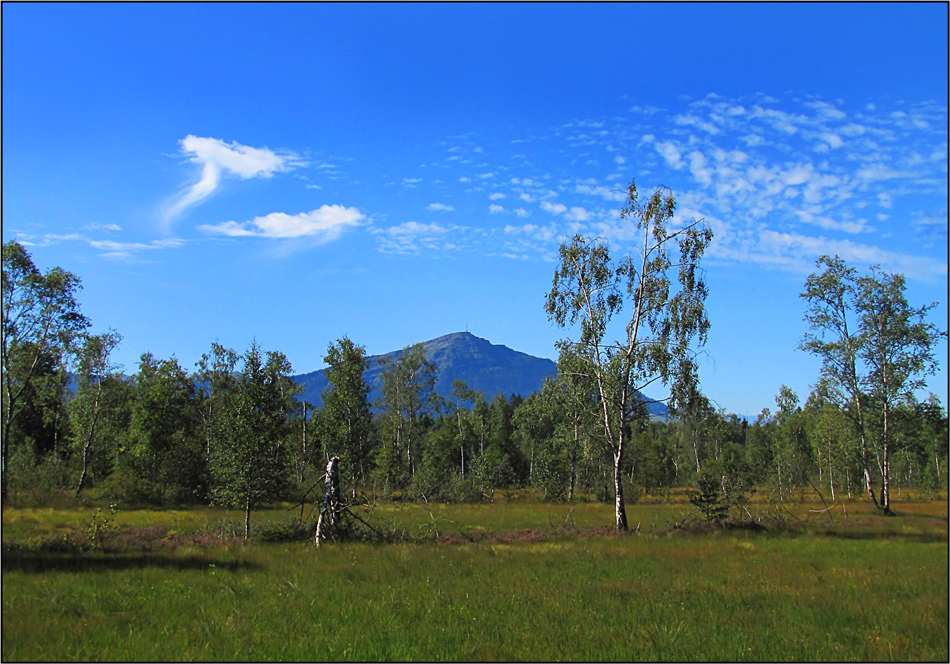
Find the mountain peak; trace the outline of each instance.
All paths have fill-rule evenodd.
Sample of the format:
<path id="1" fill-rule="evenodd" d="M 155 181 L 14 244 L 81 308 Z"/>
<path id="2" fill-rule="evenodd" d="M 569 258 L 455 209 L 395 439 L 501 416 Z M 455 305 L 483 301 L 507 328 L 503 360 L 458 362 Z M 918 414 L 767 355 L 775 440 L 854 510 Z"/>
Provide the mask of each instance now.
<path id="1" fill-rule="evenodd" d="M 491 342 L 465 331 L 451 333 L 422 343 L 427 359 L 437 366 L 436 392 L 446 398 L 451 394 L 453 381 L 462 379 L 470 388 L 484 393 L 488 400 L 501 391 L 506 397 L 512 394 L 528 395 L 539 390 L 545 378 L 556 374 L 556 364 L 549 359 L 534 357 Z M 328 384 L 324 370 L 293 377 L 305 387 L 301 398 L 317 406 L 322 402 L 322 393 Z M 382 371 L 379 359 L 397 359 L 404 351 L 400 350 L 368 357 L 369 367 L 363 375 L 371 390 L 370 397 L 371 401 L 381 395 Z"/>

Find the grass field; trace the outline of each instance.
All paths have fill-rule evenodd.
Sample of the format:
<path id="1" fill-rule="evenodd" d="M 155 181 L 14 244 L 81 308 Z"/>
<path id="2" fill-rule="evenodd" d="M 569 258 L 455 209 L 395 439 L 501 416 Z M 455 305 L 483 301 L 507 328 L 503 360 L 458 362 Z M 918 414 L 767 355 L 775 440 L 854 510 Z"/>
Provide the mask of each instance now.
<path id="1" fill-rule="evenodd" d="M 405 535 L 406 542 L 331 544 L 314 551 L 311 543 L 244 543 L 230 535 L 241 526 L 240 514 L 213 509 L 120 511 L 113 545 L 80 553 L 47 545 L 65 535 L 80 537 L 93 508 L 4 508 L 2 659 L 6 661 L 145 660 L 725 660 L 948 660 L 948 576 L 947 501 L 898 502 L 896 519 L 873 515 L 861 502 L 818 514 L 821 504 L 757 505 L 757 511 L 778 510 L 766 530 L 669 529 L 686 515 L 688 505 L 641 502 L 628 508 L 628 519 L 640 534 L 611 534 L 612 506 L 594 503 L 573 506 L 515 501 L 484 505 L 380 505 L 371 516 L 374 523 Z M 300 514 L 279 506 L 253 515 L 252 525 L 265 529 Z"/>

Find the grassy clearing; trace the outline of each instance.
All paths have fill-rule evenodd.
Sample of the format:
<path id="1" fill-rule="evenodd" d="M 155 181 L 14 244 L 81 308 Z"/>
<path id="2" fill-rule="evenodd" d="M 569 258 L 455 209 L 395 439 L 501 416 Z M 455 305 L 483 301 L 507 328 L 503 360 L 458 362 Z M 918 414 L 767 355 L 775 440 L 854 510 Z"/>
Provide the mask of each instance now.
<path id="1" fill-rule="evenodd" d="M 187 540 L 157 551 L 74 554 L 12 546 L 13 538 L 70 527 L 90 512 L 4 510 L 2 659 L 6 660 L 506 660 L 948 660 L 948 560 L 946 503 L 901 503 L 898 518 L 878 517 L 858 504 L 848 505 L 849 517 L 810 514 L 808 504 L 795 506 L 808 525 L 762 532 L 729 531 L 695 534 L 667 529 L 685 514 L 686 506 L 639 503 L 628 510 L 631 524 L 641 523 L 640 535 L 583 535 L 588 531 L 609 532 L 612 506 L 593 503 L 571 506 L 513 502 L 488 505 L 389 505 L 377 507 L 373 518 L 427 536 L 430 544 L 351 544 L 326 546 L 315 552 L 308 544 L 247 544 L 231 539 L 225 545 L 199 546 Z M 212 529 L 239 515 L 218 510 L 120 511 L 119 524 L 127 528 Z M 285 508 L 257 512 L 257 524 L 289 518 Z"/>

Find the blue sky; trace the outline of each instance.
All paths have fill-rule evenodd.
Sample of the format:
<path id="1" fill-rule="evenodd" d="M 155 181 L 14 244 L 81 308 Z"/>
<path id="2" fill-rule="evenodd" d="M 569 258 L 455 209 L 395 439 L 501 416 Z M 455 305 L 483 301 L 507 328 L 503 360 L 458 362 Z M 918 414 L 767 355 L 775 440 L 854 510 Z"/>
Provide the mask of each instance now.
<path id="1" fill-rule="evenodd" d="M 266 349 L 282 350 L 299 373 L 320 369 L 327 345 L 345 334 L 375 355 L 462 329 L 532 355 L 556 358 L 555 341 L 566 335 L 542 311 L 560 240 L 574 232 L 601 236 L 618 252 L 629 251 L 630 229 L 617 218 L 626 185 L 634 176 L 642 191 L 669 185 L 678 199 L 680 220 L 705 217 L 717 235 L 707 257 L 711 332 L 701 376 L 707 395 L 730 412 L 757 414 L 786 383 L 804 400 L 818 375 L 818 362 L 796 349 L 805 330 L 799 293 L 819 254 L 838 254 L 861 270 L 872 263 L 906 274 L 911 304 L 940 302 L 930 319 L 947 329 L 947 4 L 682 4 L 537 5 L 107 4 L 4 4 L 3 9 L 3 239 L 26 243 L 41 269 L 61 265 L 83 278 L 82 307 L 99 332 L 113 327 L 125 337 L 114 358 L 132 374 L 145 351 L 192 366 L 215 340 L 242 351 L 255 339 Z M 929 384 L 947 405 L 947 345 L 940 346 L 941 371 Z"/>

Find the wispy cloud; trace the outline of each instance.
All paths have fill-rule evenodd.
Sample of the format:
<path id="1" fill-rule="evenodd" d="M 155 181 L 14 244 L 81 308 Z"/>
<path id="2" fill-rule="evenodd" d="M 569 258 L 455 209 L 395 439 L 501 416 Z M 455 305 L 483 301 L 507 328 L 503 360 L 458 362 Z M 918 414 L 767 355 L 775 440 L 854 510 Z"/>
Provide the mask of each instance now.
<path id="1" fill-rule="evenodd" d="M 218 188 L 223 174 L 229 174 L 244 179 L 259 177 L 269 178 L 275 173 L 290 170 L 303 164 L 292 153 L 278 153 L 266 148 L 256 148 L 233 142 L 229 144 L 219 139 L 189 135 L 179 141 L 182 153 L 189 156 L 189 161 L 201 165 L 201 176 L 197 182 L 189 186 L 177 197 L 166 206 L 162 215 L 166 228 L 188 209 L 198 204 L 209 196 Z"/>
<path id="2" fill-rule="evenodd" d="M 144 243 L 140 242 L 123 242 L 90 240 L 88 244 L 101 252 L 98 256 L 107 260 L 131 263 L 138 263 L 151 262 L 142 259 L 143 253 L 156 250 L 175 249 L 182 247 L 185 243 L 183 239 L 169 238 Z"/>
<path id="3" fill-rule="evenodd" d="M 44 247 L 66 242 L 76 242 L 85 244 L 98 251 L 98 257 L 108 260 L 132 263 L 138 263 L 149 262 L 141 259 L 142 253 L 158 250 L 176 249 L 185 245 L 186 241 L 179 238 L 166 238 L 144 242 L 122 242 L 114 240 L 93 239 L 88 235 L 83 233 L 47 234 L 37 237 L 31 234 L 16 232 L 16 238 L 22 245 Z M 114 232 L 121 230 L 117 224 L 94 224 L 87 225 L 83 230 L 103 230 Z"/>
<path id="4" fill-rule="evenodd" d="M 408 255 L 417 254 L 425 250 L 436 252 L 452 251 L 458 249 L 453 237 L 464 233 L 467 229 L 458 225 L 425 224 L 414 221 L 409 221 L 401 224 L 385 228 L 371 228 L 370 231 L 377 239 L 379 251 L 383 253 Z"/>
<path id="5" fill-rule="evenodd" d="M 118 225 L 113 223 L 101 224 L 93 223 L 83 227 L 83 230 L 96 230 L 100 229 L 115 232 L 121 231 L 123 229 Z"/>
<path id="6" fill-rule="evenodd" d="M 440 203 L 432 203 L 427 206 L 427 210 L 437 212 L 449 212 L 454 210 L 453 206 Z"/>

